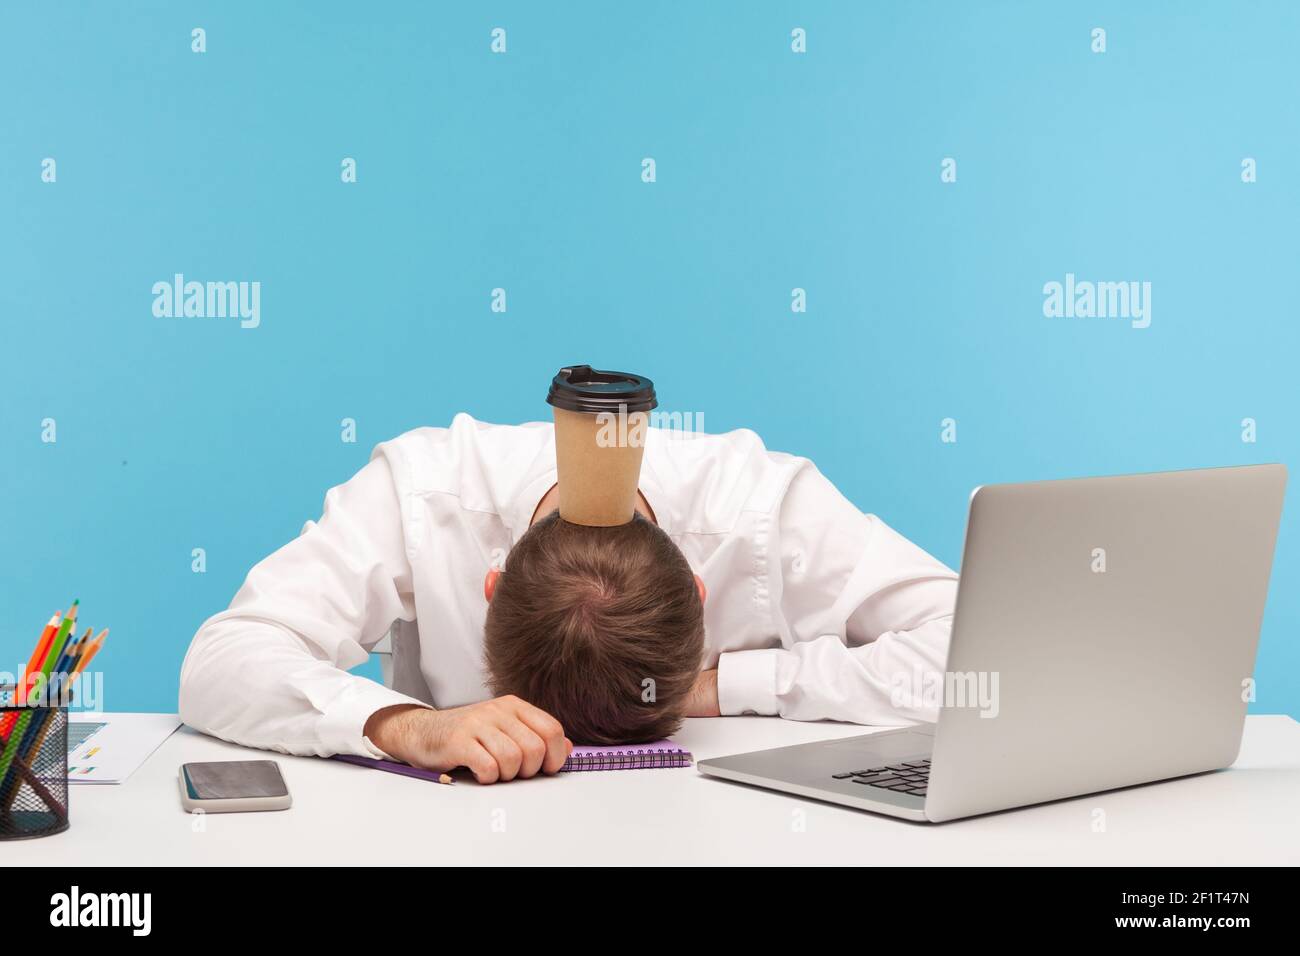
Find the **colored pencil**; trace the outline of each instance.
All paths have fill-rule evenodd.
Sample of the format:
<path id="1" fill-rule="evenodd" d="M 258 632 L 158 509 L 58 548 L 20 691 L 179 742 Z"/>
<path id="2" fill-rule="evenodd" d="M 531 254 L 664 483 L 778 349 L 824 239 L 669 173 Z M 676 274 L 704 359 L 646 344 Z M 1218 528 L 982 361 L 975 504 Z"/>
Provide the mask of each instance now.
<path id="1" fill-rule="evenodd" d="M 78 665 L 88 650 L 94 629 L 88 628 L 83 636 L 78 642 L 66 665 L 65 671 L 70 680 L 76 674 Z"/>
<path id="2" fill-rule="evenodd" d="M 19 681 L 15 686 L 12 703 L 15 708 L 26 704 L 28 674 L 38 666 L 40 660 L 58 626 L 62 615 L 62 611 L 56 611 L 41 633 L 28 663 L 21 672 Z M 6 738 L 18 715 L 16 711 L 11 711 L 0 716 L 0 742 Z"/>
<path id="3" fill-rule="evenodd" d="M 41 667 L 52 641 L 60 626 L 62 611 L 57 611 L 42 631 L 27 665 L 22 672 L 21 682 L 15 689 L 13 705 L 20 707 L 26 705 L 29 688 L 30 673 Z M 13 711 L 0 718 L 0 738 L 7 738 L 19 716 L 18 712 Z"/>
<path id="4" fill-rule="evenodd" d="M 25 703 L 26 697 L 27 680 L 30 673 L 39 667 L 54 635 L 57 631 L 62 617 L 62 611 L 56 611 L 42 632 L 29 661 L 22 674 L 21 690 L 21 699 L 16 699 L 15 703 L 21 705 Z"/>
<path id="5" fill-rule="evenodd" d="M 77 655 L 83 650 L 86 643 L 93 633 L 93 628 L 88 628 L 80 639 L 69 641 L 52 671 L 52 682 L 51 686 L 55 686 L 55 697 L 50 700 L 51 705 L 56 706 L 60 703 L 69 687 L 72 668 L 75 663 Z"/>
<path id="6" fill-rule="evenodd" d="M 80 675 L 86 668 L 92 659 L 99 651 L 103 645 L 105 639 L 109 632 L 108 629 L 104 629 L 86 649 L 77 663 L 73 672 L 74 679 Z"/>
<path id="7" fill-rule="evenodd" d="M 69 634 L 75 626 L 79 602 L 75 602 L 63 619 L 45 651 L 35 669 L 40 670 L 51 669 L 56 662 Z"/>
<path id="8" fill-rule="evenodd" d="M 42 693 L 44 686 L 48 685 L 50 676 L 59 660 L 68 637 L 75 623 L 78 610 L 79 601 L 75 601 L 54 636 L 44 657 L 43 662 L 39 665 L 38 670 L 42 678 Z"/>

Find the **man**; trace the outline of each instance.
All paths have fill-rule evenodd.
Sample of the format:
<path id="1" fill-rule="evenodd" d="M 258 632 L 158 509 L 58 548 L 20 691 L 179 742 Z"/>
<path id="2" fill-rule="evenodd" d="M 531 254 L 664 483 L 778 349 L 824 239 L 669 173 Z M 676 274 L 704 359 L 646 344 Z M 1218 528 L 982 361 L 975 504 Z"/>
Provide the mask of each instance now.
<path id="1" fill-rule="evenodd" d="M 650 740 L 670 734 L 684 717 L 752 713 L 890 725 L 936 719 L 934 704 L 913 690 L 945 666 L 957 575 L 874 517 L 857 511 L 807 459 L 768 451 L 752 431 L 687 436 L 652 428 L 647 433 L 635 521 L 617 528 L 587 528 L 558 518 L 554 438 L 551 424 L 491 425 L 462 414 L 447 428 L 421 428 L 377 446 L 367 467 L 328 494 L 321 520 L 253 569 L 229 608 L 201 625 L 181 669 L 180 714 L 188 725 L 238 743 L 295 754 L 387 756 L 432 769 L 469 768 L 482 784 L 558 771 L 573 744 Z M 349 674 L 396 622 L 393 689 Z"/>

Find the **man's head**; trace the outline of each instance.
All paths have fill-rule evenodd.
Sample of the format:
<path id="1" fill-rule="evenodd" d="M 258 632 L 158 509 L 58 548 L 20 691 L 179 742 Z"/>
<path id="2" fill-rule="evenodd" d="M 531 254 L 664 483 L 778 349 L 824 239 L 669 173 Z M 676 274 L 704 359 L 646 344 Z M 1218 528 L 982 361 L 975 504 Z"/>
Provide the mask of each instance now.
<path id="1" fill-rule="evenodd" d="M 555 716 L 575 743 L 602 744 L 641 742 L 664 738 L 676 730 L 703 658 L 703 592 L 683 555 L 660 528 L 641 517 L 618 527 L 586 527 L 563 521 L 556 512 L 536 522 L 510 551 L 502 574 L 488 581 L 489 603 L 485 632 L 485 652 L 489 678 L 494 694 L 514 694 Z"/>

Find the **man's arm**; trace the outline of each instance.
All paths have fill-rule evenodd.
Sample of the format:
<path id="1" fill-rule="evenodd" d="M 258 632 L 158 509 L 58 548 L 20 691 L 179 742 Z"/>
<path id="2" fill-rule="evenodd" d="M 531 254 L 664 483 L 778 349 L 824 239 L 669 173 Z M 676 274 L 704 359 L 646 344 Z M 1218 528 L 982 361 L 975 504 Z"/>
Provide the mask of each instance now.
<path id="1" fill-rule="evenodd" d="M 865 724 L 894 725 L 937 719 L 937 702 L 925 693 L 945 667 L 958 575 L 872 515 L 863 515 L 809 463 L 791 480 L 768 544 L 769 560 L 781 568 L 771 587 L 774 621 L 784 647 L 722 654 L 716 677 L 719 709 L 722 714 L 753 712 L 803 720 L 834 719 Z"/>
<path id="2" fill-rule="evenodd" d="M 718 695 L 718 672 L 715 668 L 701 672 L 696 679 L 689 695 L 684 715 L 688 717 L 721 717 Z"/>
<path id="3" fill-rule="evenodd" d="M 346 671 L 366 661 L 370 649 L 397 619 L 415 619 L 409 565 L 405 557 L 400 510 L 388 462 L 377 457 L 348 482 L 329 491 L 321 520 L 308 526 L 300 536 L 253 567 L 229 608 L 206 621 L 195 635 L 181 671 L 180 716 L 194 728 L 245 745 L 304 755 L 352 754 L 378 756 L 363 740 L 362 728 L 372 712 L 391 705 L 420 703 Z"/>
<path id="4" fill-rule="evenodd" d="M 568 753 L 562 729 L 551 717 L 521 701 L 502 699 L 441 712 L 347 670 L 361 664 L 395 619 L 414 620 L 414 602 L 399 502 L 387 460 L 378 456 L 351 480 L 329 492 L 321 521 L 308 527 L 301 536 L 254 567 L 227 610 L 209 619 L 196 634 L 181 670 L 180 717 L 194 728 L 243 745 L 303 755 L 351 754 L 394 757 L 436 770 L 468 765 L 482 782 L 556 771 Z"/>

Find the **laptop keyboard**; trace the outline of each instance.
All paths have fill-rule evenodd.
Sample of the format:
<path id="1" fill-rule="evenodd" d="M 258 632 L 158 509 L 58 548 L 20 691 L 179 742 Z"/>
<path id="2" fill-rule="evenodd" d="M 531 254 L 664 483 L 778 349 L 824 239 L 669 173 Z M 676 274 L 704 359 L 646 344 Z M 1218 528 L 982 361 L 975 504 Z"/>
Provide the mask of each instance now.
<path id="1" fill-rule="evenodd" d="M 919 796 L 926 796 L 931 761 L 927 758 L 913 761 L 902 762 L 891 765 L 832 774 L 834 780 L 850 780 L 854 783 Z"/>

